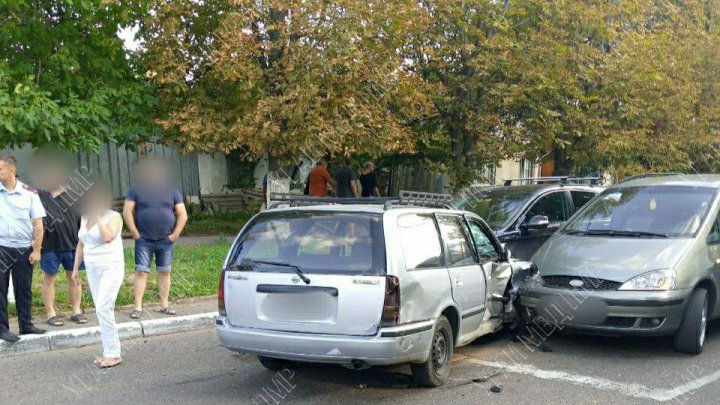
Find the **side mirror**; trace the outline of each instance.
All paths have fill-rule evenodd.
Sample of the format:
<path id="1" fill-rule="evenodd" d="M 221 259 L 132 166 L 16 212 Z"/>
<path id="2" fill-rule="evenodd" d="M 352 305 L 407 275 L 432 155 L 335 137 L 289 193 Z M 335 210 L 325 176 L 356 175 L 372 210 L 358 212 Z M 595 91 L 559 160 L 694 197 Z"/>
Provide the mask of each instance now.
<path id="1" fill-rule="evenodd" d="M 545 229 L 549 226 L 550 222 L 548 217 L 543 215 L 536 215 L 531 218 L 528 222 L 521 224 L 521 228 L 528 230 L 534 230 Z"/>

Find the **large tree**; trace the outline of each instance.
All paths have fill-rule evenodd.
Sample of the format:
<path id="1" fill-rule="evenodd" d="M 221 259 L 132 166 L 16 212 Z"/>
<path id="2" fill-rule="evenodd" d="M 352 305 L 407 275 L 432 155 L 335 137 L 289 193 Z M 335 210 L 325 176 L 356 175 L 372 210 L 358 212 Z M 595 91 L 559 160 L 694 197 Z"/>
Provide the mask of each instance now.
<path id="1" fill-rule="evenodd" d="M 453 173 L 459 185 L 472 180 L 481 166 L 508 157 L 527 157 L 538 160 L 555 159 L 557 169 L 564 174 L 609 171 L 620 175 L 653 170 L 688 170 L 699 157 L 709 154 L 708 142 L 718 141 L 718 29 L 716 0 L 675 2 L 650 0 L 626 1 L 527 0 L 519 1 L 468 0 L 460 2 L 427 0 L 418 3 L 414 18 L 423 21 L 409 36 L 404 51 L 418 75 L 423 77 L 428 98 L 434 103 L 434 113 L 416 124 L 418 149 Z"/>
<path id="2" fill-rule="evenodd" d="M 413 133 L 408 124 L 426 113 L 426 102 L 418 78 L 408 73 L 406 62 L 395 50 L 401 45 L 406 27 L 415 23 L 405 18 L 404 11 L 412 8 L 413 1 L 381 1 L 359 2 L 350 0 L 328 1 L 178 1 L 156 3 L 154 16 L 146 21 L 141 32 L 146 41 L 142 59 L 158 87 L 158 94 L 163 107 L 159 121 L 165 130 L 166 140 L 177 143 L 187 150 L 242 150 L 250 158 L 266 153 L 281 159 L 306 154 L 316 157 L 323 154 L 342 155 L 365 153 L 376 156 L 394 152 L 410 152 L 414 150 Z"/>
<path id="3" fill-rule="evenodd" d="M 147 11 L 142 1 L 38 0 L 21 0 L 0 2 L 0 146 L 17 146 L 29 143 L 38 146 L 48 144 L 75 150 L 81 148 L 92 150 L 108 141 L 133 143 L 148 138 L 153 128 L 150 111 L 155 102 L 149 85 L 134 73 L 132 63 L 117 33 L 119 28 L 133 25 Z"/>

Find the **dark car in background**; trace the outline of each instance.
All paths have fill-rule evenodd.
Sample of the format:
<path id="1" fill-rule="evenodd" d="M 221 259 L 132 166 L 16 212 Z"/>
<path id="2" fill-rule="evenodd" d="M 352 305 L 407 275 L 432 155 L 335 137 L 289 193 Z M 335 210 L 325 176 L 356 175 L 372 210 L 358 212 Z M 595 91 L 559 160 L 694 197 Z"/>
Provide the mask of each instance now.
<path id="1" fill-rule="evenodd" d="M 536 251 L 580 208 L 605 189 L 598 186 L 602 182 L 602 178 L 538 177 L 505 180 L 504 186 L 472 186 L 463 191 L 452 204 L 454 208 L 473 212 L 483 218 L 495 232 L 498 238 L 512 253 L 513 257 L 528 261 Z M 513 182 L 530 183 L 514 185 Z"/>

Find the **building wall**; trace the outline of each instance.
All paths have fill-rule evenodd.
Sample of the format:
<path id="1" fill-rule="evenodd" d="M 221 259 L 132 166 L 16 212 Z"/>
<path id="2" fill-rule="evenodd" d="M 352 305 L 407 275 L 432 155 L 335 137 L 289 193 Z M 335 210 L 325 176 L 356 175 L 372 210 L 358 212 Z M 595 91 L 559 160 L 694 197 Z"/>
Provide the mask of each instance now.
<path id="1" fill-rule="evenodd" d="M 520 160 L 506 160 L 501 163 L 501 166 L 496 169 L 495 182 L 496 185 L 502 185 L 505 179 L 513 179 L 523 177 L 522 172 L 522 164 Z M 540 164 L 533 164 L 532 172 L 530 177 L 538 177 L 540 174 Z"/>

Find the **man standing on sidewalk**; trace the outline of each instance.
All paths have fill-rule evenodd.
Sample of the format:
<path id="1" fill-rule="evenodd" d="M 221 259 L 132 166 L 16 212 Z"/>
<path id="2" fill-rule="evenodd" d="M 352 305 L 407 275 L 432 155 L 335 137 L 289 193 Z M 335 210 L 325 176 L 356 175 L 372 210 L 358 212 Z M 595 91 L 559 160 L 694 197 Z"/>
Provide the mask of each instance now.
<path id="1" fill-rule="evenodd" d="M 32 280 L 33 266 L 40 261 L 43 236 L 43 219 L 45 212 L 37 192 L 17 179 L 17 162 L 11 155 L 0 155 L 0 221 L 0 339 L 10 342 L 17 342 L 20 338 L 10 332 L 7 309 L 7 297 L 10 274 L 12 276 L 19 322 L 19 334 L 41 334 L 45 331 L 34 326 L 32 322 L 31 310 L 32 304 Z"/>
<path id="2" fill-rule="evenodd" d="M 161 305 L 161 312 L 167 315 L 176 315 L 175 311 L 169 304 L 169 296 L 171 281 L 170 274 L 173 257 L 173 244 L 179 237 L 187 221 L 187 215 L 183 199 L 179 191 L 170 184 L 168 172 L 160 161 L 147 161 L 138 166 L 138 173 L 142 173 L 142 177 L 136 178 L 135 187 L 129 190 L 124 204 L 123 215 L 126 223 L 135 240 L 135 279 L 134 283 L 135 307 L 130 318 L 139 319 L 142 313 L 147 276 L 150 271 L 153 255 L 155 259 Z"/>
<path id="3" fill-rule="evenodd" d="M 65 322 L 55 313 L 55 286 L 60 267 L 64 268 L 68 284 L 72 312 L 69 319 L 78 324 L 86 324 L 89 320 L 83 315 L 81 307 L 82 284 L 73 282 L 71 277 L 75 259 L 75 254 L 78 243 L 78 235 L 80 224 L 80 193 L 69 185 L 70 173 L 66 166 L 50 158 L 46 158 L 47 162 L 40 165 L 40 175 L 37 179 L 43 190 L 39 191 L 39 197 L 48 215 L 44 218 L 44 233 L 40 266 L 43 273 L 42 295 L 47 317 L 47 324 L 53 326 L 63 326 Z M 84 271 L 84 265 L 79 268 Z"/>

